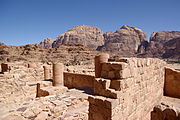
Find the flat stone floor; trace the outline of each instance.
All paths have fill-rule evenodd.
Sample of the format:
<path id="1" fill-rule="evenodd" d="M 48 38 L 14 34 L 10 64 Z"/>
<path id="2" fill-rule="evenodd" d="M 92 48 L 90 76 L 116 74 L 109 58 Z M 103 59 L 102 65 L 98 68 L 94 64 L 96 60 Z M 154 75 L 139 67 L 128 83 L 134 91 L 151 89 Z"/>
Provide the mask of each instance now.
<path id="1" fill-rule="evenodd" d="M 87 98 L 88 100 L 88 94 L 85 93 L 85 91 L 76 89 L 71 89 L 67 92 L 60 95 L 43 97 L 39 98 L 35 98 L 30 101 L 26 101 L 17 103 L 9 104 L 4 104 L 4 105 L 0 107 L 0 120 L 46 120 L 44 119 L 51 120 L 88 120 L 88 110 L 89 104 Z"/>

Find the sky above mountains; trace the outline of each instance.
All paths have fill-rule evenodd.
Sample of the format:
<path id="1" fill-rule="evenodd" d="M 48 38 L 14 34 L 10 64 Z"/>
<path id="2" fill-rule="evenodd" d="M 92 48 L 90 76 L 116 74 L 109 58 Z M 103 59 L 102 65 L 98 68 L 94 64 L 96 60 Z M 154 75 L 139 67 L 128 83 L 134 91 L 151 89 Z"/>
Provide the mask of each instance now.
<path id="1" fill-rule="evenodd" d="M 0 0 L 0 41 L 8 45 L 21 45 L 38 43 L 48 37 L 55 38 L 59 35 L 65 32 L 69 29 L 76 25 L 87 25 L 99 27 L 101 29 L 105 32 L 113 32 L 120 28 L 123 25 L 128 25 L 139 28 L 146 32 L 149 37 L 152 32 L 165 31 L 167 30 L 180 31 L 180 0 Z"/>

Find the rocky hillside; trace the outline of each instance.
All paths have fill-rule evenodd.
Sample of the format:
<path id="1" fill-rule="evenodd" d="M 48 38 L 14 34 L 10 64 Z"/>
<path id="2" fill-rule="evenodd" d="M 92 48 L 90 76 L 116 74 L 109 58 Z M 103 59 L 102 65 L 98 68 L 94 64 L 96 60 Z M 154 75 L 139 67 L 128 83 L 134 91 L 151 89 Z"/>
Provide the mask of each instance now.
<path id="1" fill-rule="evenodd" d="M 97 47 L 102 45 L 104 44 L 103 31 L 96 27 L 87 26 L 83 25 L 79 25 L 81 26 L 76 26 L 69 30 L 63 34 L 57 37 L 56 41 L 52 44 L 52 47 L 56 47 L 63 44 L 64 46 L 64 44 L 67 45 L 65 44 L 72 45 L 82 45 L 89 48 L 96 49 L 97 49 Z"/>
<path id="2" fill-rule="evenodd" d="M 40 48 L 52 48 L 52 45 L 55 40 L 56 39 L 49 38 L 49 36 L 46 40 L 45 38 L 44 41 L 43 41 L 36 45 Z"/>
<path id="3" fill-rule="evenodd" d="M 162 31 L 160 32 L 153 32 L 150 38 L 150 40 L 147 46 L 147 48 L 145 52 L 144 51 L 144 56 L 156 57 L 169 58 L 180 58 L 180 31 Z"/>
<path id="4" fill-rule="evenodd" d="M 2 44 L 0 44 L 0 63 L 3 62 L 23 61 L 32 62 L 55 62 L 57 61 L 62 62 L 66 65 L 83 65 L 90 64 L 94 63 L 94 57 L 99 54 L 100 54 L 100 52 L 91 50 L 91 49 L 83 47 L 84 46 L 76 45 L 72 46 L 68 45 L 61 45 L 55 48 L 44 49 L 40 48 L 36 45 L 15 46 L 9 46 Z"/>
<path id="5" fill-rule="evenodd" d="M 101 51 L 107 51 L 114 52 L 118 54 L 120 54 L 124 56 L 133 56 L 137 53 L 138 49 L 142 42 L 143 42 L 147 40 L 146 33 L 141 30 L 137 28 L 125 25 L 120 28 L 120 29 L 115 32 L 109 32 L 104 34 L 105 44 L 98 49 Z"/>

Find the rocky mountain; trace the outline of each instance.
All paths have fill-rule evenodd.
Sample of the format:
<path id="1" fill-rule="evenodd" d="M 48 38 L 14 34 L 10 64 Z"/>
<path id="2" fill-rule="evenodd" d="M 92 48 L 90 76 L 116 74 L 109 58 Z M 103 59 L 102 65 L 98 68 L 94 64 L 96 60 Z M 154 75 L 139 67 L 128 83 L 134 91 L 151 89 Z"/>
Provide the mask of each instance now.
<path id="1" fill-rule="evenodd" d="M 103 45 L 104 43 L 103 31 L 96 27 L 94 27 L 83 25 L 79 25 L 81 26 L 74 26 L 74 27 L 63 34 L 57 37 L 57 38 L 53 44 L 52 43 L 52 47 L 56 47 L 63 44 L 64 45 L 68 45 L 66 44 L 71 45 L 82 45 L 89 48 L 96 49 L 98 48 L 96 47 Z"/>
<path id="2" fill-rule="evenodd" d="M 124 56 L 134 56 L 138 51 L 140 45 L 147 40 L 146 33 L 141 30 L 137 28 L 126 25 L 125 25 L 120 28 L 120 29 L 115 32 L 109 32 L 104 34 L 104 36 L 105 44 L 97 49 L 104 51 L 114 52 L 120 54 Z"/>
<path id="3" fill-rule="evenodd" d="M 55 40 L 56 39 L 49 38 L 49 36 L 46 40 L 45 38 L 44 41 L 43 41 L 38 44 L 37 44 L 39 48 L 52 48 L 52 45 Z"/>
<path id="4" fill-rule="evenodd" d="M 82 45 L 88 48 L 90 48 L 96 50 L 109 52 L 114 53 L 119 56 L 125 56 L 129 57 L 130 56 L 151 57 L 173 58 L 179 58 L 180 56 L 179 45 L 180 31 L 169 31 L 153 32 L 151 36 L 149 41 L 147 41 L 146 33 L 141 30 L 137 28 L 126 25 L 123 26 L 119 29 L 114 32 L 109 32 L 105 33 L 97 27 L 93 27 L 85 25 L 81 25 L 79 26 L 75 26 L 71 29 L 64 33 L 60 35 L 55 39 L 48 38 L 36 45 L 40 48 L 54 48 L 60 45 Z"/>
<path id="5" fill-rule="evenodd" d="M 145 56 L 155 57 L 170 58 L 180 58 L 180 31 L 162 31 L 160 32 L 153 32 L 150 38 L 150 40 L 147 46 L 147 48 L 145 52 L 144 51 Z"/>
<path id="6" fill-rule="evenodd" d="M 95 50 L 105 51 L 112 52 L 120 54 L 124 56 L 134 56 L 138 51 L 139 47 L 143 42 L 147 40 L 146 35 L 146 33 L 141 30 L 137 28 L 126 25 L 122 26 L 120 29 L 113 33 L 113 32 L 104 33 L 103 31 L 96 27 L 94 27 L 83 25 L 79 25 L 81 26 L 76 26 L 64 33 L 57 37 L 56 40 L 51 39 L 49 38 L 41 42 L 38 46 L 41 48 L 49 48 L 53 47 L 54 48 L 60 45 L 82 45 L 86 47 L 91 48 Z"/>

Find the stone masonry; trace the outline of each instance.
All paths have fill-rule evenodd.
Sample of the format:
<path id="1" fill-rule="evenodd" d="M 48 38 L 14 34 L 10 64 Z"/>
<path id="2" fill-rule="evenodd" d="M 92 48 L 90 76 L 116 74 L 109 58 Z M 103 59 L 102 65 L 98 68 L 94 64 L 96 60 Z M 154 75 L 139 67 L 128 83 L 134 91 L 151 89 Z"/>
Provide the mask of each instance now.
<path id="1" fill-rule="evenodd" d="M 44 70 L 44 80 L 50 80 L 51 78 L 50 74 L 51 76 L 50 71 L 50 70 L 49 66 L 45 65 L 47 66 L 43 66 Z"/>
<path id="2" fill-rule="evenodd" d="M 42 97 L 50 95 L 55 95 L 63 93 L 67 91 L 68 90 L 67 87 L 64 87 L 64 65 L 61 63 L 55 63 L 57 64 L 53 64 L 53 78 L 52 85 L 50 85 L 46 87 L 41 87 L 41 86 L 38 82 L 37 85 L 37 92 L 36 97 Z M 44 68 L 44 79 L 47 80 L 47 79 L 50 75 L 49 68 L 45 67 Z"/>
<path id="3" fill-rule="evenodd" d="M 63 75 L 64 69 L 64 65 L 61 63 L 55 63 L 57 64 L 53 64 L 53 86 L 63 86 L 64 84 L 63 77 L 64 79 Z"/>
<path id="4" fill-rule="evenodd" d="M 8 72 L 9 68 L 8 70 L 8 64 L 2 63 L 1 66 L 1 71 L 2 73 L 7 72 Z"/>
<path id="5" fill-rule="evenodd" d="M 129 58 L 121 60 L 111 60 L 111 62 L 101 63 L 102 67 L 101 70 L 101 74 L 100 78 L 95 78 L 94 83 L 94 94 L 97 96 L 89 96 L 88 101 L 89 99 L 89 120 L 125 120 L 123 119 L 131 120 L 135 120 L 139 119 L 142 120 L 146 120 L 150 119 L 150 112 L 155 105 L 160 101 L 163 95 L 164 77 L 164 64 L 165 64 L 162 60 L 149 58 L 145 59 L 139 58 Z"/>
<path id="6" fill-rule="evenodd" d="M 96 55 L 94 60 L 95 62 L 95 77 L 97 78 L 101 77 L 101 73 L 102 65 L 101 63 L 107 63 L 109 58 L 109 54 L 105 53 L 100 54 L 102 55 L 97 56 Z"/>
<path id="7" fill-rule="evenodd" d="M 80 74 L 68 72 L 68 69 L 64 71 L 64 66 L 62 63 L 54 64 L 44 64 L 32 63 L 28 64 L 20 63 L 16 63 L 16 65 L 9 63 L 5 65 L 6 67 L 1 66 L 1 71 L 5 71 L 0 74 L 1 97 L 0 99 L 1 105 L 5 108 L 4 104 L 15 103 L 23 101 L 31 101 L 32 104 L 22 104 L 22 106 L 18 108 L 17 113 L 12 112 L 8 115 L 6 117 L 14 118 L 15 113 L 17 115 L 15 119 L 19 117 L 29 119 L 32 112 L 28 112 L 28 110 L 39 108 L 39 103 L 44 102 L 50 108 L 44 107 L 35 115 L 32 117 L 38 119 L 54 119 L 59 118 L 71 120 L 82 118 L 85 120 L 143 120 L 157 120 L 166 119 L 179 120 L 180 116 L 179 109 L 180 111 L 180 100 L 169 100 L 169 102 L 164 98 L 163 93 L 168 96 L 177 97 L 178 99 L 179 91 L 179 71 L 168 68 L 164 68 L 165 64 L 162 60 L 153 58 L 132 58 L 110 59 L 108 54 L 102 54 L 99 56 L 95 57 L 95 75 Z M 88 94 L 84 91 L 80 91 L 84 94 L 81 94 L 79 89 L 69 89 L 72 88 L 82 88 L 87 87 L 93 88 L 93 93 Z M 64 104 L 64 102 L 68 102 L 65 106 L 65 108 L 59 107 L 54 113 L 54 104 Z M 86 96 L 84 102 L 83 99 L 74 97 L 76 95 L 80 96 L 85 95 Z M 84 116 L 71 116 L 76 113 Z M 0 116 L 4 110 L 0 109 Z M 78 99 L 78 104 L 74 100 Z M 38 105 L 33 103 L 38 101 Z M 62 97 L 64 96 L 69 96 L 66 98 Z M 55 98 L 55 102 L 51 101 Z M 85 110 L 87 112 L 81 112 Z M 18 81 L 18 84 L 15 82 Z M 51 110 L 52 106 L 53 110 Z"/>
<path id="8" fill-rule="evenodd" d="M 166 68 L 165 71 L 165 80 L 164 93 L 166 96 L 177 97 L 175 98 L 180 98 L 180 71 L 175 70 L 170 68 Z"/>

